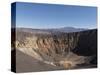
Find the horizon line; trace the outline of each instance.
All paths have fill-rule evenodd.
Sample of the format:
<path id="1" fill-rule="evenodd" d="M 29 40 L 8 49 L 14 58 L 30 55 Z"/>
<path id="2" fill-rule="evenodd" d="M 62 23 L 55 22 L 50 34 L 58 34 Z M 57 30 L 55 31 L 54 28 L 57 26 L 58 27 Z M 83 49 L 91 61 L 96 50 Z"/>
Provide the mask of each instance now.
<path id="1" fill-rule="evenodd" d="M 56 29 L 65 28 L 69 27 L 67 28 L 72 28 L 85 29 L 97 29 L 97 27 L 90 27 L 92 28 L 84 27 L 80 27 L 70 26 L 58 27 L 46 28 L 41 28 L 31 27 L 21 26 L 17 26 L 13 28 L 25 28 L 36 29 Z M 10 27 L 12 28 L 14 27 Z"/>

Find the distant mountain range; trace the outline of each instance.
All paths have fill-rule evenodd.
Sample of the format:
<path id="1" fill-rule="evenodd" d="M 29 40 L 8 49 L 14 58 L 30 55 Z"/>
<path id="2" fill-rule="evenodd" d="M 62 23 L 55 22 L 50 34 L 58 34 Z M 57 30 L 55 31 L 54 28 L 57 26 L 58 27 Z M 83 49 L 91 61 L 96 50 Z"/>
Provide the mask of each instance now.
<path id="1" fill-rule="evenodd" d="M 21 31 L 28 32 L 40 32 L 42 33 L 49 32 L 55 33 L 58 32 L 56 33 L 61 32 L 69 33 L 72 32 L 78 32 L 88 30 L 90 29 L 80 28 L 68 27 L 64 27 L 62 28 L 57 28 L 45 29 L 39 29 L 27 28 L 18 28 L 16 29 Z"/>
<path id="2" fill-rule="evenodd" d="M 68 27 L 64 27 L 62 28 L 53 29 L 49 29 L 47 30 L 54 31 L 65 32 L 69 33 L 70 32 L 78 32 L 87 30 L 89 29 L 80 28 Z"/>

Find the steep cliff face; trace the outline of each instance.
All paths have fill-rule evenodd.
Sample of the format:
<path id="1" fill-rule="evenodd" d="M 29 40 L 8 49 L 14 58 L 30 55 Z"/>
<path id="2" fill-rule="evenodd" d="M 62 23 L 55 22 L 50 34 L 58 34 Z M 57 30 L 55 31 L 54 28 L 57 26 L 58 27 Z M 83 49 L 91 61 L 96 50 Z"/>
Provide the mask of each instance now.
<path id="1" fill-rule="evenodd" d="M 26 32 L 17 30 L 16 33 L 16 48 L 21 51 L 39 60 L 44 62 L 45 63 L 50 64 L 56 66 L 64 66 L 66 68 L 70 68 L 77 65 L 78 64 L 94 64 L 94 63 L 96 64 L 97 60 L 96 58 L 97 54 L 97 31 L 95 28 L 94 30 L 90 30 L 78 32 L 66 33 L 59 32 L 58 34 L 51 33 L 49 32 L 45 34 L 39 33 Z M 92 63 L 90 62 L 95 62 L 93 63 Z"/>
<path id="2" fill-rule="evenodd" d="M 73 52 L 77 53 L 79 55 L 88 56 L 92 55 L 97 54 L 97 30 L 88 30 L 90 31 L 86 31 L 79 33 L 80 35 L 81 36 L 77 39 L 79 39 L 77 45 L 74 49 Z"/>

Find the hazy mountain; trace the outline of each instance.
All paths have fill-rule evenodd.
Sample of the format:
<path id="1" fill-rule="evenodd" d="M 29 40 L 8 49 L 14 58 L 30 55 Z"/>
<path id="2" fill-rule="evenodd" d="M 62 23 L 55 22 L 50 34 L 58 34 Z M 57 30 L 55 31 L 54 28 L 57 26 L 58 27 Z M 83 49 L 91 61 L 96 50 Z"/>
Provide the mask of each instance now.
<path id="1" fill-rule="evenodd" d="M 67 32 L 77 32 L 87 30 L 89 29 L 80 28 L 68 27 L 63 27 L 63 28 L 52 29 L 48 29 L 48 30 L 54 31 Z"/>
<path id="2" fill-rule="evenodd" d="M 67 33 L 74 32 L 78 32 L 87 30 L 89 29 L 80 28 L 68 27 L 65 27 L 61 28 L 57 28 L 45 29 L 38 29 L 26 28 L 17 28 L 16 30 L 20 31 L 19 30 L 21 31 L 35 33 L 47 33 L 45 34 L 52 33 L 56 33 L 63 32 Z"/>

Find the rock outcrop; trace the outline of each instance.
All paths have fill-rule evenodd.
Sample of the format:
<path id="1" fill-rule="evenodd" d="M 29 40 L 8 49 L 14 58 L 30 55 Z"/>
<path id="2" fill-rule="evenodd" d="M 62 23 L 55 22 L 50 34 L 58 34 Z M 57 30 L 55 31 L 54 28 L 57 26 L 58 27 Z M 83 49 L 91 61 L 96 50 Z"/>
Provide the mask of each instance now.
<path id="1" fill-rule="evenodd" d="M 49 32 L 45 34 L 46 33 L 38 33 L 22 31 L 17 30 L 16 33 L 16 41 L 12 41 L 16 43 L 11 43 L 14 44 L 15 44 L 16 49 L 17 49 L 23 52 L 24 53 L 29 55 L 37 59 L 38 60 L 42 61 L 47 64 L 50 64 L 54 66 L 60 66 L 58 67 L 62 66 L 67 69 L 69 69 L 75 67 L 80 64 L 84 64 L 95 65 L 97 64 L 97 30 L 95 29 L 91 30 L 89 30 L 78 32 L 74 32 L 68 33 L 58 32 L 57 34 L 55 33 Z"/>

